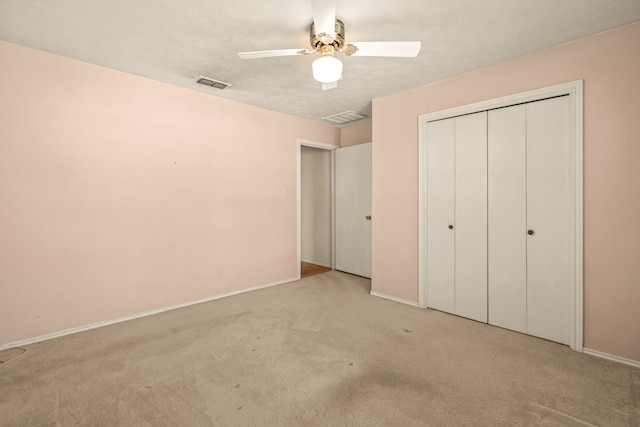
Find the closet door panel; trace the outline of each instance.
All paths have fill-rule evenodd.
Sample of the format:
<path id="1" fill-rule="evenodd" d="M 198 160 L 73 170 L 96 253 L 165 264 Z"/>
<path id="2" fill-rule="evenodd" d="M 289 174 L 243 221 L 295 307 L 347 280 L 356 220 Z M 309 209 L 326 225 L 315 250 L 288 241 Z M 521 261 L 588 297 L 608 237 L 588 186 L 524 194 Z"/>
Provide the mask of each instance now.
<path id="1" fill-rule="evenodd" d="M 487 322 L 487 112 L 482 112 L 455 118 L 455 220 L 454 225 L 455 247 L 455 314 L 483 322 Z"/>
<path id="2" fill-rule="evenodd" d="M 526 106 L 520 105 L 489 111 L 488 116 L 488 299 L 488 320 L 490 324 L 521 332 L 526 334 L 527 286 L 526 218 L 527 214 L 526 189 Z"/>
<path id="3" fill-rule="evenodd" d="M 568 344 L 570 323 L 569 315 L 570 283 L 571 196 L 570 179 L 570 111 L 569 100 L 567 96 L 527 104 L 527 186 L 528 204 L 527 227 L 533 234 L 527 235 L 528 264 L 527 269 L 527 332 L 532 335 L 558 342 Z"/>
<path id="4" fill-rule="evenodd" d="M 427 307 L 451 313 L 454 313 L 454 230 L 447 228 L 453 224 L 454 214 L 454 119 L 450 119 L 429 123 L 427 127 L 427 276 Z"/>

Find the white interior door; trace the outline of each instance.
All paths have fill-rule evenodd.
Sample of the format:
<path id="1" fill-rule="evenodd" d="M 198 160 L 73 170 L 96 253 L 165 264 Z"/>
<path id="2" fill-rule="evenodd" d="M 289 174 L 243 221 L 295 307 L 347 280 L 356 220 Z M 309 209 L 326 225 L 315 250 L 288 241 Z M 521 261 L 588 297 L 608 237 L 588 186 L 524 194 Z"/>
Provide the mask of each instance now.
<path id="1" fill-rule="evenodd" d="M 489 111 L 488 116 L 488 292 L 488 323 L 523 333 L 527 331 L 527 277 L 526 219 L 527 213 L 526 190 L 526 111 L 525 104 Z"/>
<path id="2" fill-rule="evenodd" d="M 429 123 L 427 127 L 427 257 L 427 295 L 428 307 L 451 313 L 455 311 L 454 256 L 454 162 L 455 130 L 454 125 L 455 119 L 449 119 Z"/>
<path id="3" fill-rule="evenodd" d="M 455 118 L 455 199 L 454 203 L 455 217 L 454 228 L 455 246 L 455 314 L 483 322 L 487 322 L 487 111 Z"/>
<path id="4" fill-rule="evenodd" d="M 372 193 L 372 143 L 367 143 L 335 150 L 335 269 L 349 273 L 369 278 L 371 277 L 371 223 Z"/>
<path id="5" fill-rule="evenodd" d="M 570 120 L 569 96 L 565 96 L 527 104 L 527 291 L 527 333 L 561 343 L 568 344 L 570 339 L 570 325 L 571 241 L 572 191 L 571 187 Z"/>

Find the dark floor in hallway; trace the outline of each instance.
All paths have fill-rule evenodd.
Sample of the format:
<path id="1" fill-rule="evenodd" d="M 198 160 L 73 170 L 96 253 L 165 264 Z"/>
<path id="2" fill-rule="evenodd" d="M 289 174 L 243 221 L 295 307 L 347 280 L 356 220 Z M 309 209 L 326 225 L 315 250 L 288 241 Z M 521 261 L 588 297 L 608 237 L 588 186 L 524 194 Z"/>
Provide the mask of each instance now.
<path id="1" fill-rule="evenodd" d="M 310 263 L 301 262 L 301 278 L 302 278 L 331 271 L 331 268 L 326 267 Z"/>

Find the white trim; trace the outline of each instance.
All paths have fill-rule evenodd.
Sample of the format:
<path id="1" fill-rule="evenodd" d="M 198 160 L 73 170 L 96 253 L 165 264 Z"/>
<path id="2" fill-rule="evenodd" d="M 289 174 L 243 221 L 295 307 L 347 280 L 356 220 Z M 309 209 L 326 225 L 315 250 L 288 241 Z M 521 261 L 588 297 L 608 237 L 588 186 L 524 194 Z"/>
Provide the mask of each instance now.
<path id="1" fill-rule="evenodd" d="M 244 293 L 280 285 L 299 280 L 298 278 L 291 278 L 285 280 L 223 294 L 213 296 L 202 299 L 153 310 L 139 313 L 115 319 L 90 324 L 63 330 L 35 337 L 3 344 L 0 345 L 0 351 L 10 348 L 22 346 L 81 332 L 140 318 L 194 305 L 224 298 Z"/>
<path id="2" fill-rule="evenodd" d="M 301 258 L 301 261 L 307 263 L 325 267 L 330 268 L 332 268 L 332 266 L 330 263 L 326 263 L 318 261 L 305 258 Z"/>
<path id="3" fill-rule="evenodd" d="M 370 295 L 374 296 L 397 302 L 415 307 L 420 308 L 419 304 L 414 302 L 403 299 L 388 295 L 373 291 L 370 291 Z"/>
<path id="4" fill-rule="evenodd" d="M 426 127 L 428 122 L 468 114 L 559 96 L 569 95 L 571 107 L 572 133 L 572 189 L 574 196 L 572 205 L 573 215 L 571 224 L 573 245 L 571 255 L 572 268 L 570 306 L 570 346 L 573 350 L 582 351 L 583 347 L 584 324 L 583 313 L 584 304 L 583 283 L 584 256 L 583 251 L 583 160 L 583 80 L 574 81 L 540 89 L 422 115 L 418 117 L 419 203 L 419 306 L 425 309 L 428 305 L 426 275 L 427 270 L 426 255 L 426 220 L 425 216 L 427 204 L 426 195 Z"/>
<path id="5" fill-rule="evenodd" d="M 331 200 L 332 204 L 331 208 L 333 216 L 335 214 L 334 191 L 334 180 L 333 176 L 334 164 L 334 150 L 340 147 L 334 145 L 297 138 L 296 155 L 296 225 L 297 229 L 296 233 L 297 237 L 297 279 L 301 279 L 301 268 L 300 264 L 302 260 L 301 253 L 301 147 L 304 146 L 322 149 L 331 151 Z M 335 248 L 335 221 L 332 219 L 331 229 L 332 241 L 332 262 L 331 269 L 335 264 L 334 260 Z"/>
<path id="6" fill-rule="evenodd" d="M 517 104 L 531 102 L 557 96 L 568 95 L 574 95 L 578 89 L 582 94 L 583 80 L 578 80 L 548 87 L 511 95 L 462 106 L 425 114 L 419 116 L 420 123 L 427 121 L 433 121 L 499 108 L 505 107 Z"/>
<path id="7" fill-rule="evenodd" d="M 426 131 L 427 121 L 422 119 L 420 115 L 418 130 L 418 164 L 419 173 L 418 192 L 419 206 L 418 231 L 419 239 L 418 258 L 419 256 L 418 274 L 419 294 L 418 299 L 419 307 L 423 308 L 427 308 L 427 261 L 427 247 L 426 243 L 427 235 L 427 226 L 426 215 L 422 214 L 427 212 L 427 199 L 426 195 L 427 185 L 427 162 Z"/>
<path id="8" fill-rule="evenodd" d="M 335 270 L 336 260 L 336 207 L 336 185 L 335 174 L 336 170 L 335 168 L 336 150 L 332 150 L 331 153 L 331 206 L 332 204 L 331 213 L 331 239 L 332 237 L 331 252 L 331 268 Z"/>
<path id="9" fill-rule="evenodd" d="M 617 356 L 612 355 L 587 348 L 583 348 L 583 353 L 616 362 L 632 366 L 640 369 L 640 361 L 637 361 Z"/>
<path id="10" fill-rule="evenodd" d="M 575 234 L 574 238 L 575 274 L 575 284 L 572 288 L 574 315 L 572 323 L 573 327 L 571 339 L 571 348 L 577 351 L 583 351 L 584 323 L 584 220 L 584 109 L 584 89 L 583 80 L 575 82 L 575 87 L 571 98 L 573 102 L 572 111 L 575 115 L 574 119 L 575 127 L 574 163 L 575 167 L 574 173 L 575 185 L 574 194 L 575 222 L 574 226 Z"/>

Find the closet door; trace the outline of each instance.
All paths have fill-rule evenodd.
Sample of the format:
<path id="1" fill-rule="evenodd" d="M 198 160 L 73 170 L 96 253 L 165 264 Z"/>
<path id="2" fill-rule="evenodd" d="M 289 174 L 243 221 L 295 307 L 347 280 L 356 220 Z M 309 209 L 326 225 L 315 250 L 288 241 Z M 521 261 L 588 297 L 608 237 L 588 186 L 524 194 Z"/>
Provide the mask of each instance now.
<path id="1" fill-rule="evenodd" d="M 569 97 L 566 96 L 527 104 L 527 298 L 527 332 L 532 335 L 568 345 L 570 337 L 569 305 L 571 272 L 570 243 L 572 238 L 571 225 L 571 197 L 570 110 Z"/>
<path id="2" fill-rule="evenodd" d="M 487 111 L 455 118 L 455 195 L 454 200 L 455 219 L 454 223 L 455 249 L 455 283 L 454 314 L 487 323 Z"/>
<path id="3" fill-rule="evenodd" d="M 454 314 L 454 232 L 453 228 L 454 212 L 454 119 L 448 119 L 429 123 L 427 127 L 427 283 L 427 303 L 428 307 Z"/>
<path id="4" fill-rule="evenodd" d="M 565 344 L 569 344 L 570 258 L 571 227 L 570 148 L 570 113 L 568 97 L 561 97 L 495 110 L 489 112 L 488 139 L 488 261 L 489 323 L 542 338 Z"/>
<path id="5" fill-rule="evenodd" d="M 526 227 L 527 211 L 526 188 L 526 105 L 521 105 L 489 111 L 488 116 L 488 290 L 489 295 L 488 312 L 488 323 L 523 333 L 527 333 L 527 241 Z"/>

